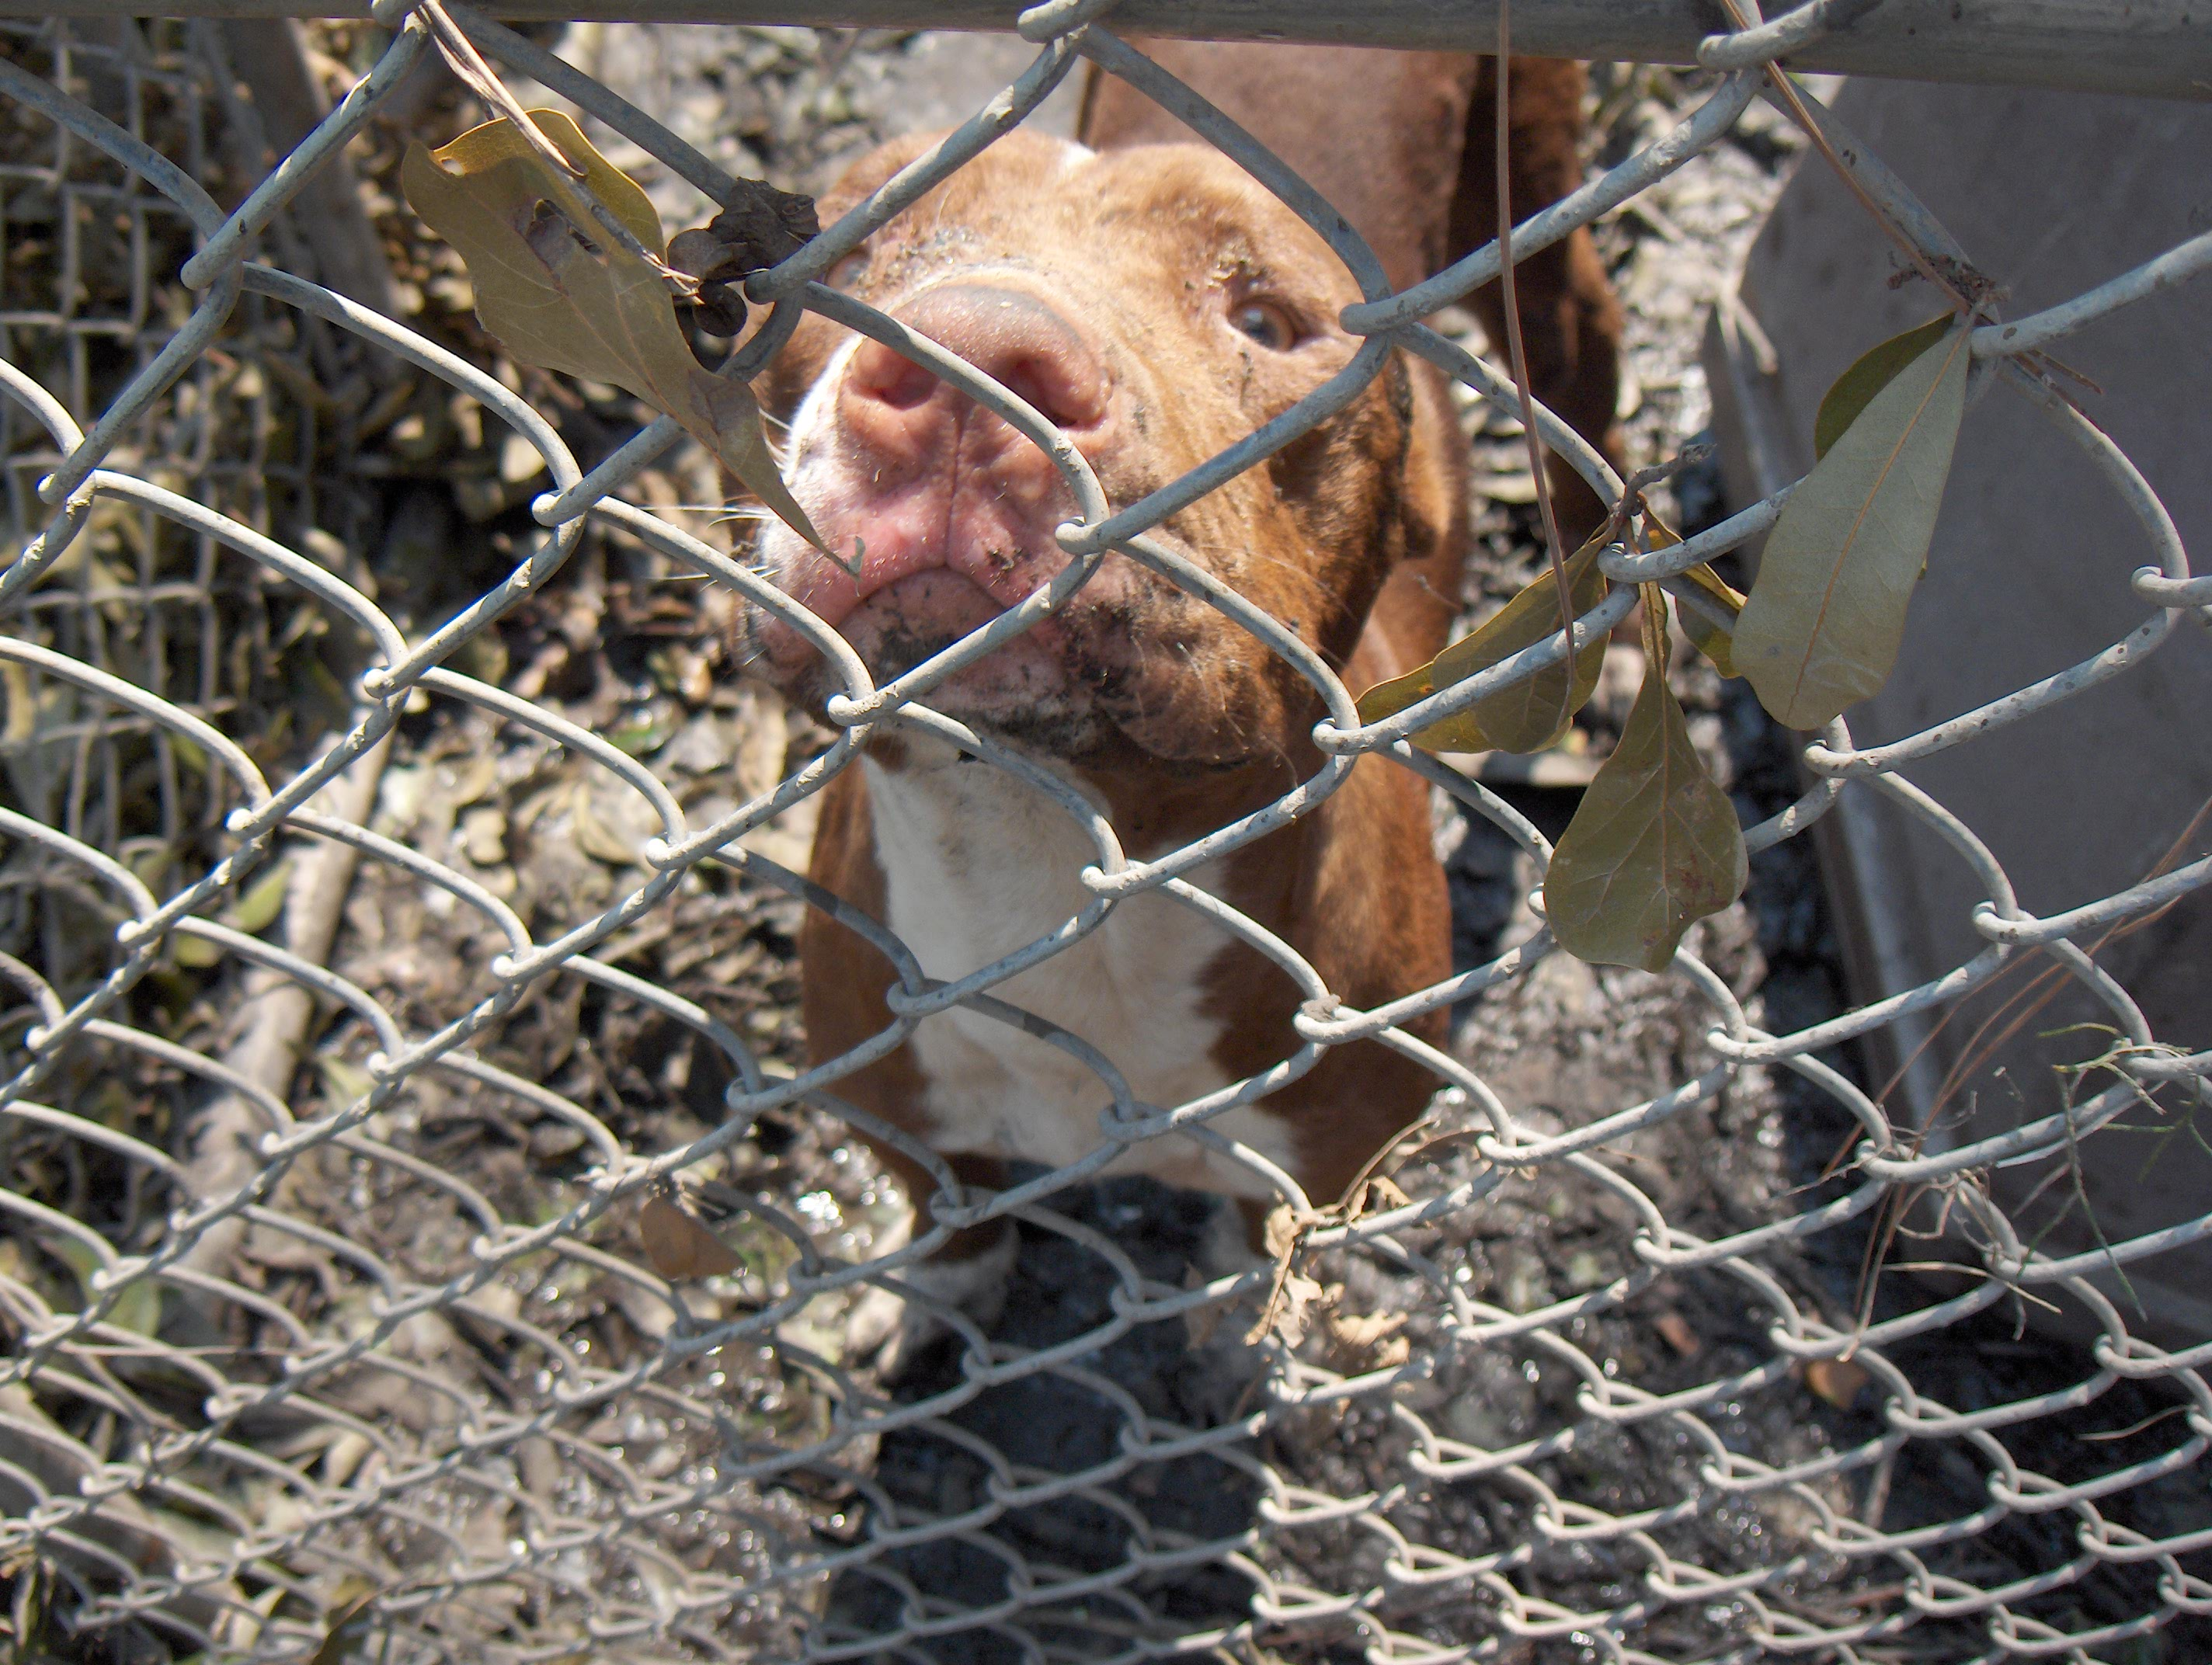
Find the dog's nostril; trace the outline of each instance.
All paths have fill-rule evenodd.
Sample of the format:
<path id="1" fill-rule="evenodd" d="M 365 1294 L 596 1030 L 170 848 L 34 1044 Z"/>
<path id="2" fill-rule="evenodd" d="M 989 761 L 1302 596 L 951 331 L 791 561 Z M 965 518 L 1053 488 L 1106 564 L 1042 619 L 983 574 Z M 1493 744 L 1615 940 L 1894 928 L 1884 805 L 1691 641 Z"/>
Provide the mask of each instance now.
<path id="1" fill-rule="evenodd" d="M 866 342 L 855 357 L 851 374 L 854 385 L 865 397 L 897 410 L 910 410 L 927 401 L 940 385 L 935 376 L 881 343 Z"/>
<path id="2" fill-rule="evenodd" d="M 1109 380 L 1099 355 L 1080 331 L 1041 298 L 1018 291 L 985 285 L 951 283 L 928 291 L 900 308 L 897 315 L 908 327 L 936 342 L 1015 395 L 1057 428 L 1073 433 L 1095 429 L 1106 421 L 1111 403 Z M 879 410 L 920 411 L 943 384 L 876 342 L 863 342 L 851 366 L 850 389 Z M 963 400 L 954 397 L 941 407 L 947 415 L 957 410 Z"/>
<path id="3" fill-rule="evenodd" d="M 1096 388 L 1081 386 L 1070 367 L 1045 355 L 1026 355 L 988 368 L 1007 390 L 1024 400 L 1052 423 L 1064 428 L 1082 428 L 1099 420 L 1101 402 Z"/>

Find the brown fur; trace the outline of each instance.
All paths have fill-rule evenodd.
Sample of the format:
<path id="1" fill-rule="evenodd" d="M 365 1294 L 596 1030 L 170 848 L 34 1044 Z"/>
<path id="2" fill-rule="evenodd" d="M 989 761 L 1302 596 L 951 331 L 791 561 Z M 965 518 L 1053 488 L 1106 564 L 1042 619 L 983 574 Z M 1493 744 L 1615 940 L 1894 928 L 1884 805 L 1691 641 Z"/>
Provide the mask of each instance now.
<path id="1" fill-rule="evenodd" d="M 1472 55 L 1321 46 L 1235 46 L 1155 39 L 1134 43 L 1295 167 L 1373 246 L 1395 289 L 1408 288 L 1497 236 L 1495 60 Z M 1622 315 L 1588 231 L 1583 230 L 1516 264 L 1516 283 L 1533 392 L 1617 465 L 1620 454 L 1615 419 Z M 1580 185 L 1584 71 L 1573 62 L 1514 58 L 1509 77 L 1509 191 L 1516 221 L 1524 220 Z M 1193 140 L 1189 129 L 1123 82 L 1093 70 L 1085 86 L 1080 136 L 1097 149 Z M 1554 458 L 1549 469 L 1565 535 L 1577 541 L 1601 518 L 1601 507 L 1578 476 Z M 1502 289 L 1493 283 L 1470 297 L 1503 364 L 1506 354 Z"/>

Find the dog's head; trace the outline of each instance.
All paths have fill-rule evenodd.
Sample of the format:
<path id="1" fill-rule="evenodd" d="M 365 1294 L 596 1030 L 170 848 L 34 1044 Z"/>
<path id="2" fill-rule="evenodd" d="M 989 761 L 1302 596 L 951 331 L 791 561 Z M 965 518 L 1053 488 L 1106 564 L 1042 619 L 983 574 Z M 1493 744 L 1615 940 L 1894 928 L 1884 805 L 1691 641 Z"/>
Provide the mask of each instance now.
<path id="1" fill-rule="evenodd" d="M 1104 153 L 1017 131 L 994 146 L 848 257 L 830 281 L 971 362 L 1056 423 L 1084 453 L 1115 507 L 1133 503 L 1275 417 L 1346 367 L 1360 344 L 1335 322 L 1358 291 L 1323 241 L 1242 171 L 1206 148 L 1177 145 Z M 1054 529 L 1075 516 L 1075 501 L 1044 453 L 1003 422 L 885 346 L 811 315 L 775 362 L 768 403 L 790 422 L 787 480 L 828 544 L 843 556 L 866 546 L 858 581 L 779 524 L 765 524 L 757 554 L 773 581 L 843 634 L 880 684 L 1021 602 L 1066 565 Z M 1307 682 L 1259 640 L 1208 605 L 1115 552 L 1063 609 L 925 696 L 946 714 L 1079 765 L 1140 757 L 1200 769 L 1311 755 L 1307 738 L 1322 707 Z M 1307 434 L 1174 515 L 1153 535 L 1259 605 L 1338 666 L 1348 659 L 1380 585 L 1394 562 L 1434 544 L 1439 491 L 1407 489 L 1413 422 L 1404 369 L 1396 364 Z M 753 667 L 811 706 L 836 686 L 804 638 L 763 613 L 745 623 Z M 827 222 L 927 148 L 919 138 L 888 145 L 856 166 L 823 204 Z"/>

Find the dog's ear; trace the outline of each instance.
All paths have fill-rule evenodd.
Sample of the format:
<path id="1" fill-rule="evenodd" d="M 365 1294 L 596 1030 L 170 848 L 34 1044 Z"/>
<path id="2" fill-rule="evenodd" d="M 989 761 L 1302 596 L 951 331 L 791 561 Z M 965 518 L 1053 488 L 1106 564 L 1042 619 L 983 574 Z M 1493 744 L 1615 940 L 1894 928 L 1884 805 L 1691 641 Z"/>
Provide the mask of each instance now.
<path id="1" fill-rule="evenodd" d="M 1457 421 L 1449 385 L 1438 370 L 1416 360 L 1400 368 L 1407 384 L 1407 434 L 1392 534 L 1397 555 L 1369 614 L 1368 631 L 1386 650 L 1385 661 L 1407 669 L 1428 660 L 1443 647 L 1460 608 L 1463 567 L 1471 535 L 1468 450 Z"/>

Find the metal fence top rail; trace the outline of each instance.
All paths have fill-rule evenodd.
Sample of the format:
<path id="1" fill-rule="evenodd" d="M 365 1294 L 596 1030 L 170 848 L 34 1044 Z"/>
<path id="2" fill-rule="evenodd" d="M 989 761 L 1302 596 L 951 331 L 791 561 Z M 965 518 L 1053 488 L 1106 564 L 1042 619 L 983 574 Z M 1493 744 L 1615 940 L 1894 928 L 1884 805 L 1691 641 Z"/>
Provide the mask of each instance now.
<path id="1" fill-rule="evenodd" d="M 1735 40 L 1723 39 L 1730 21 L 1717 0 L 1523 0 L 1511 9 L 1514 44 L 1531 55 L 1729 67 L 1772 56 L 1771 35 L 1810 35 L 1780 60 L 1793 70 L 1960 83 L 2057 88 L 2198 100 L 2212 98 L 2212 9 L 2179 0 L 1811 0 Z M 1123 0 L 1111 9 L 1117 30 L 1185 38 L 1326 43 L 1416 49 L 1464 49 L 1497 38 L 1498 0 Z M 798 9 L 816 27 L 1013 31 L 1024 0 L 826 0 L 799 9 L 785 0 L 500 0 L 482 9 L 500 19 L 744 24 L 789 22 Z M 368 0 L 0 0 L 0 18 L 120 16 L 368 16 Z"/>

